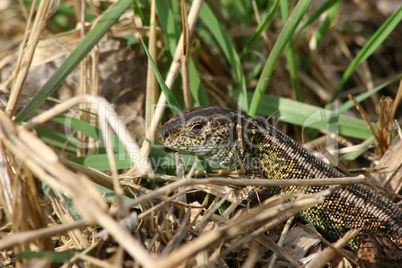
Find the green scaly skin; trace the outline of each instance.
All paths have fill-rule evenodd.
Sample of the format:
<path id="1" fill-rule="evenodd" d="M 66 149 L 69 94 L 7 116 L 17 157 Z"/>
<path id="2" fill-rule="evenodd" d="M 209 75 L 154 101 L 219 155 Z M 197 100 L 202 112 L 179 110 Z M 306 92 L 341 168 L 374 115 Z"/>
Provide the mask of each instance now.
<path id="1" fill-rule="evenodd" d="M 235 169 L 241 167 L 254 171 L 269 179 L 304 179 L 346 177 L 345 175 L 318 159 L 293 140 L 263 120 L 229 109 L 216 106 L 204 106 L 182 111 L 174 117 L 162 127 L 158 135 L 159 141 L 166 146 L 181 153 L 201 156 L 218 163 L 223 167 Z M 365 185 L 351 185 L 334 191 L 321 204 L 301 212 L 300 216 L 305 220 L 312 223 L 327 235 L 333 238 L 339 238 L 351 229 L 362 228 L 361 233 L 367 233 L 387 237 L 402 251 L 402 210 L 378 192 Z M 305 193 L 315 193 L 328 188 L 328 186 L 310 186 L 302 188 Z M 352 249 L 357 250 L 356 239 L 348 243 Z M 245 200 L 252 198 L 250 194 L 244 196 Z M 293 186 L 286 191 L 295 190 Z"/>

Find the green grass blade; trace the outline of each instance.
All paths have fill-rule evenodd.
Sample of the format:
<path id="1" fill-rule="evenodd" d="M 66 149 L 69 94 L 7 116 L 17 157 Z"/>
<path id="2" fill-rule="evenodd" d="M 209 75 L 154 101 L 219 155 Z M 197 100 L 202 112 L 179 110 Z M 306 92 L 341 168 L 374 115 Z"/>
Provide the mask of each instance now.
<path id="1" fill-rule="evenodd" d="M 292 39 L 291 41 L 290 39 L 289 42 L 286 47 L 286 55 L 289 67 L 289 72 L 291 79 L 295 96 L 296 101 L 301 101 L 302 99 L 301 95 L 300 86 L 298 79 L 297 72 L 298 67 L 297 66 L 297 55 L 295 52 Z"/>
<path id="2" fill-rule="evenodd" d="M 160 87 L 165 95 L 166 99 L 173 114 L 173 115 L 177 114 L 177 112 L 181 110 L 181 107 L 171 91 L 166 85 L 156 65 L 148 51 L 146 46 L 144 42 L 143 41 L 141 42 L 149 60 L 151 64 Z"/>
<path id="3" fill-rule="evenodd" d="M 81 132 L 85 135 L 89 137 L 90 137 L 96 141 L 101 141 L 104 139 L 100 139 L 101 132 L 100 129 L 86 122 L 79 119 L 62 115 L 58 115 L 54 117 L 53 116 L 52 121 L 53 121 L 63 125 L 76 131 L 80 131 Z"/>
<path id="4" fill-rule="evenodd" d="M 297 34 L 304 30 L 304 29 L 312 23 L 317 19 L 325 12 L 328 10 L 334 5 L 341 2 L 343 0 L 328 0 L 330 1 L 325 1 L 322 5 L 311 14 L 306 21 L 305 21 L 297 28 L 296 32 Z"/>
<path id="5" fill-rule="evenodd" d="M 172 57 L 173 57 L 181 34 L 180 29 L 174 18 L 176 18 L 172 10 L 167 3 L 167 1 L 156 1 L 156 8 L 158 16 L 161 26 L 163 30 L 163 34 L 167 43 Z M 209 101 L 201 82 L 197 69 L 191 57 L 189 59 L 190 89 L 194 101 L 201 105 L 208 105 Z"/>
<path id="6" fill-rule="evenodd" d="M 73 134 L 80 132 L 87 136 L 92 138 L 95 141 L 99 142 L 98 146 L 101 152 L 105 151 L 104 150 L 104 145 L 103 140 L 101 137 L 102 133 L 99 128 L 79 119 L 67 116 L 62 115 L 58 115 L 51 119 L 52 121 L 60 124 L 65 126 L 65 132 L 61 133 L 56 130 L 40 126 L 36 128 L 36 130 L 40 138 L 49 144 L 57 147 L 75 152 L 78 146 L 82 146 L 77 142 L 79 142 Z M 126 153 L 123 145 L 120 141 L 117 136 L 113 135 L 111 137 L 113 147 L 116 153 Z M 130 130 L 133 134 L 139 137 L 144 138 L 140 135 L 131 130 Z M 68 134 L 67 130 L 72 132 Z"/>
<path id="7" fill-rule="evenodd" d="M 402 19 L 402 6 L 397 11 L 392 14 L 382 25 L 374 34 L 363 47 L 350 64 L 344 73 L 330 101 L 333 102 L 336 98 L 348 80 L 354 72 L 358 66 L 372 54 L 384 41 L 388 36 L 401 21 Z"/>
<path id="8" fill-rule="evenodd" d="M 56 130 L 41 126 L 38 126 L 38 127 L 34 129 L 36 130 L 38 137 L 42 140 L 47 144 L 64 150 L 69 151 L 76 153 L 77 151 L 77 147 L 69 141 L 67 136 L 65 133 L 57 131 Z"/>
<path id="9" fill-rule="evenodd" d="M 402 74 L 399 74 L 399 75 L 392 79 L 380 85 L 369 91 L 362 93 L 355 97 L 355 98 L 359 103 L 368 98 L 375 93 L 386 87 L 391 84 L 397 82 L 401 79 L 402 79 Z M 351 100 L 347 100 L 338 110 L 340 114 L 341 114 L 355 106 L 354 104 Z"/>
<path id="10" fill-rule="evenodd" d="M 334 20 L 338 12 L 340 5 L 341 7 L 341 2 L 338 2 L 329 8 L 329 12 L 325 19 L 321 24 L 320 28 L 319 28 L 317 33 L 315 43 L 316 41 L 317 47 L 322 43 L 321 42 L 324 38 L 327 33 L 329 28 L 331 24 Z"/>
<path id="11" fill-rule="evenodd" d="M 248 107 L 247 94 L 246 82 L 241 63 L 240 58 L 237 52 L 233 43 L 223 30 L 219 21 L 215 16 L 207 4 L 203 4 L 200 13 L 200 18 L 204 24 L 215 38 L 233 69 L 233 75 L 238 86 L 234 88 L 239 88 L 242 93 L 239 99 L 241 103 L 240 104 L 241 107 L 246 108 Z"/>
<path id="12" fill-rule="evenodd" d="M 22 111 L 18 114 L 15 120 L 17 122 L 21 122 L 26 118 L 40 106 L 62 83 L 66 78 L 78 65 L 82 60 L 101 39 L 105 34 L 119 18 L 123 13 L 136 0 L 120 0 L 108 9 L 100 20 L 95 26 L 92 31 L 90 31 L 84 39 L 77 47 L 60 67 L 52 76 Z"/>
<path id="13" fill-rule="evenodd" d="M 83 166 L 93 168 L 99 170 L 110 170 L 108 158 L 106 154 L 99 154 L 95 155 L 88 155 L 80 157 L 76 157 L 68 159 Z M 172 153 L 168 154 L 164 152 L 163 153 L 151 152 L 149 159 L 154 169 L 160 169 L 164 170 L 169 169 L 175 170 L 176 166 L 174 157 Z M 116 161 L 117 169 L 128 169 L 132 167 L 130 160 L 127 154 L 115 154 L 114 156 Z M 186 168 L 191 167 L 197 157 L 194 156 L 181 154 L 180 156 L 180 160 Z M 202 166 L 201 163 L 199 163 L 200 167 Z"/>
<path id="14" fill-rule="evenodd" d="M 306 0 L 304 1 L 299 1 L 284 26 L 282 31 L 279 36 L 272 50 L 270 55 L 267 60 L 259 80 L 254 94 L 250 105 L 249 114 L 253 116 L 256 115 L 266 88 L 270 79 L 275 66 L 282 52 L 291 38 L 297 26 L 306 12 L 312 0 Z"/>
<path id="15" fill-rule="evenodd" d="M 334 20 L 336 15 L 337 15 L 341 2 L 337 2 L 329 8 L 329 13 L 321 24 L 316 36 L 316 40 L 317 48 L 318 46 L 324 38 L 331 24 Z"/>
<path id="16" fill-rule="evenodd" d="M 332 123 L 333 119 L 338 119 L 338 133 L 343 136 L 365 139 L 370 138 L 372 135 L 368 129 L 366 123 L 362 120 L 356 119 L 341 115 L 337 117 L 333 117 L 331 111 L 322 108 L 285 98 L 280 98 L 268 96 L 264 96 L 264 102 L 258 111 L 267 116 L 279 110 L 278 116 L 280 117 L 282 121 L 314 129 L 327 130 Z"/>
<path id="17" fill-rule="evenodd" d="M 133 11 L 135 15 L 139 16 L 143 25 L 143 26 L 148 27 L 150 23 L 150 17 L 149 13 L 145 14 L 143 13 L 141 8 L 140 5 L 148 5 L 145 7 L 149 10 L 150 9 L 148 1 L 135 1 L 132 6 Z"/>
<path id="18" fill-rule="evenodd" d="M 293 42 L 292 40 L 289 40 L 287 45 L 286 48 L 286 55 L 289 67 L 289 71 L 295 95 L 296 100 L 301 101 L 301 95 L 300 88 L 297 75 L 297 61 L 296 63 L 297 56 L 294 49 Z M 289 1 L 287 0 L 282 0 L 281 3 L 282 18 L 282 22 L 285 23 L 287 18 L 289 14 Z"/>
<path id="19" fill-rule="evenodd" d="M 339 112 L 321 108 L 313 105 L 307 104 L 290 99 L 281 97 L 276 97 L 263 94 L 261 106 L 259 108 L 258 113 L 267 117 L 268 117 L 275 113 L 275 118 L 279 118 L 280 122 L 284 122 L 312 129 L 327 130 L 333 124 L 334 118 L 337 122 L 338 134 L 345 136 L 363 139 L 369 139 L 372 135 L 367 126 L 364 120 L 348 117 L 339 113 Z M 235 92 L 235 99 L 237 96 L 238 92 Z"/>
<path id="20" fill-rule="evenodd" d="M 272 18 L 277 10 L 278 9 L 280 0 L 277 0 L 272 7 L 265 18 L 261 21 L 261 23 L 256 29 L 256 30 L 249 40 L 247 42 L 241 54 L 241 58 L 242 57 L 247 53 L 251 46 L 262 34 L 266 29 L 272 19 Z"/>
<path id="21" fill-rule="evenodd" d="M 98 154 L 94 155 L 90 155 L 68 159 L 79 164 L 83 166 L 93 168 L 99 170 L 110 170 L 109 160 L 107 155 L 105 154 Z M 126 154 L 114 154 L 115 158 L 117 169 L 128 169 L 132 167 L 132 164 L 128 155 Z"/>
<path id="22" fill-rule="evenodd" d="M 180 37 L 180 29 L 174 18 L 175 17 L 172 11 L 169 6 L 167 1 L 156 1 L 156 9 L 160 23 L 161 27 L 162 27 L 164 36 L 168 45 L 169 50 L 173 58 L 173 56 L 175 51 Z"/>
<path id="23" fill-rule="evenodd" d="M 34 259 L 45 259 L 51 262 L 56 263 L 60 263 L 60 264 L 68 262 L 74 255 L 79 253 L 79 251 L 66 251 L 62 252 L 46 251 L 41 251 L 37 252 L 31 251 L 24 251 L 16 254 L 15 255 L 16 258 L 19 259 L 33 260 Z"/>
<path id="24" fill-rule="evenodd" d="M 189 67 L 190 83 L 191 93 L 194 100 L 197 103 L 201 106 L 210 104 L 209 100 L 202 85 L 201 80 L 198 73 L 197 68 L 194 62 L 190 56 Z"/>
<path id="25" fill-rule="evenodd" d="M 361 155 L 368 150 L 369 150 L 369 148 L 365 148 L 363 149 L 358 150 L 351 152 L 349 152 L 345 154 L 340 157 L 341 160 L 352 161 L 359 157 Z M 375 141 L 373 136 L 360 143 L 363 145 L 370 145 L 375 146 Z"/>

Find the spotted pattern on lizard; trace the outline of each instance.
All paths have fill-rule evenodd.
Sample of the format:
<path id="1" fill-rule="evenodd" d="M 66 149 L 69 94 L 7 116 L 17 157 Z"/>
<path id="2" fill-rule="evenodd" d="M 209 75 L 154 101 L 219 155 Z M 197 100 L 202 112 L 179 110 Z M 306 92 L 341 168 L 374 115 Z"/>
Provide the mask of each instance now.
<path id="1" fill-rule="evenodd" d="M 317 158 L 296 142 L 260 118 L 252 117 L 244 113 L 217 106 L 204 106 L 182 111 L 175 116 L 161 128 L 158 134 L 158 138 L 165 146 L 182 153 L 200 156 L 218 163 L 223 167 L 236 169 L 240 167 L 256 171 L 264 177 L 270 179 L 304 179 L 346 177 L 345 175 Z M 387 237 L 402 251 L 402 210 L 376 190 L 364 185 L 350 185 L 336 190 L 319 205 L 302 211 L 299 215 L 305 220 L 312 223 L 329 236 L 333 238 L 338 238 L 344 235 L 349 229 L 362 228 L 361 233 L 373 234 Z M 315 193 L 328 188 L 328 186 L 308 186 L 301 190 L 306 193 Z M 352 240 L 349 245 L 352 249 L 357 250 L 356 240 Z M 286 191 L 299 190 L 301 188 L 290 187 Z M 252 195 L 245 195 L 244 199 L 249 199 Z"/>

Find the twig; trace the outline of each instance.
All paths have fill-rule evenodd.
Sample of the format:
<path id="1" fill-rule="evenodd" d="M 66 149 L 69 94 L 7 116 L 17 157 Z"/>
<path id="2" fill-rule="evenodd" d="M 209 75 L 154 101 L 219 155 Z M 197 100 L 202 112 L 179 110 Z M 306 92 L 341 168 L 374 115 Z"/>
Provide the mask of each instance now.
<path id="1" fill-rule="evenodd" d="M 175 267 L 198 252 L 219 241 L 237 236 L 246 228 L 252 226 L 274 219 L 281 217 L 288 217 L 293 215 L 306 208 L 319 204 L 323 199 L 323 197 L 319 195 L 315 195 L 307 198 L 294 201 L 289 203 L 281 204 L 271 208 L 267 208 L 266 206 L 262 206 L 251 215 L 247 215 L 238 219 L 228 225 L 206 233 L 179 248 L 165 257 L 158 259 L 151 267 L 159 268 L 170 267 Z"/>
<path id="2" fill-rule="evenodd" d="M 329 247 L 328 247 L 314 257 L 305 267 L 308 268 L 323 267 L 338 253 L 333 249 Z M 334 245 L 338 250 L 342 248 L 354 237 L 361 231 L 361 227 L 360 229 L 351 230 L 346 233 L 342 238 L 337 241 Z"/>

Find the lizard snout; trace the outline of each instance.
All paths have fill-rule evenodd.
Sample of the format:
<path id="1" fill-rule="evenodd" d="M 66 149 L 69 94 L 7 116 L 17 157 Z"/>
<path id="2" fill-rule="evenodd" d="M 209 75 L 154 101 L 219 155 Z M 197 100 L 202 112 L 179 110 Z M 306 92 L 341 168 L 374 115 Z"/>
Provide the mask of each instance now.
<path id="1" fill-rule="evenodd" d="M 157 136 L 157 138 L 160 143 L 163 144 L 165 140 L 165 135 L 167 135 L 165 130 L 165 134 L 164 135 L 163 128 L 162 128 L 158 131 Z"/>
<path id="2" fill-rule="evenodd" d="M 158 130 L 157 137 L 158 141 L 162 144 L 164 144 L 169 135 L 169 131 L 167 127 L 164 124 L 164 127 L 163 125 L 159 131 Z"/>

